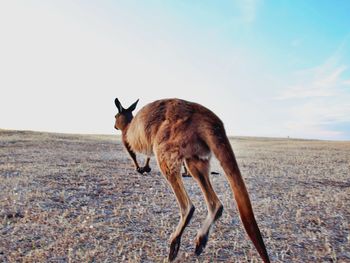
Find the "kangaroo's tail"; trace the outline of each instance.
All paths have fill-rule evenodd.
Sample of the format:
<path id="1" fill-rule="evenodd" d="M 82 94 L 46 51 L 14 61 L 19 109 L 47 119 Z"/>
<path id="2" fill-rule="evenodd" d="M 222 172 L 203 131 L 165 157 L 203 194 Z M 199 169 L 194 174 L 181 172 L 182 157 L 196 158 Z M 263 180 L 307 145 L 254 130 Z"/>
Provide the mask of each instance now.
<path id="1" fill-rule="evenodd" d="M 265 263 L 270 262 L 268 254 L 263 240 L 258 226 L 256 222 L 248 193 L 231 146 L 225 132 L 224 127 L 220 125 L 221 127 L 216 126 L 210 133 L 205 132 L 205 140 L 211 150 L 219 161 L 223 169 L 228 180 L 234 195 L 240 215 L 242 221 L 248 235 Z"/>

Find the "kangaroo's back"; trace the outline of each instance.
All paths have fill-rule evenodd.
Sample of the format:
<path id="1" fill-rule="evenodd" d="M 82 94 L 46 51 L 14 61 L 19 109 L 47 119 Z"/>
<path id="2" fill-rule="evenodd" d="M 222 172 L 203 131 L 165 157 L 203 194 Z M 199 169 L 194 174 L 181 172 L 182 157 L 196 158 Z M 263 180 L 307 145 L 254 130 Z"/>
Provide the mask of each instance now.
<path id="1" fill-rule="evenodd" d="M 149 155 L 151 154 L 155 145 L 164 144 L 172 145 L 177 148 L 179 147 L 180 155 L 185 158 L 188 155 L 198 154 L 199 155 L 206 155 L 210 152 L 208 147 L 202 138 L 207 131 L 216 132 L 218 128 L 222 130 L 223 125 L 219 118 L 212 112 L 199 104 L 179 99 L 165 99 L 155 101 L 143 107 L 136 115 L 130 124 L 127 133 L 127 139 L 133 150 Z"/>

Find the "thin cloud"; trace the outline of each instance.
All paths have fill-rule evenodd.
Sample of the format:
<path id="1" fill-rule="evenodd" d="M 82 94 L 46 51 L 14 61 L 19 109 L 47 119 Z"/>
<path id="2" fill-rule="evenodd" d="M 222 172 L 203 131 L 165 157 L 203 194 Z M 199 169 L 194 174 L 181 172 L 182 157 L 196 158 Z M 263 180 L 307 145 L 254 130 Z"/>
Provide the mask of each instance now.
<path id="1" fill-rule="evenodd" d="M 345 73 L 347 69 L 347 66 L 341 65 L 334 68 L 328 69 L 329 65 L 325 65 L 310 70 L 310 69 L 294 74 L 297 83 L 287 87 L 276 99 L 284 100 L 289 99 L 296 99 L 309 98 L 324 97 L 337 96 L 340 91 L 339 88 L 344 84 L 346 84 L 342 78 L 343 73 Z"/>
<path id="2" fill-rule="evenodd" d="M 290 44 L 291 46 L 297 48 L 295 47 L 300 47 L 302 45 L 303 41 L 302 39 L 298 38 L 294 39 L 293 39 Z"/>
<path id="3" fill-rule="evenodd" d="M 286 87 L 280 95 L 274 98 L 280 101 L 292 102 L 293 107 L 290 107 L 288 113 L 289 117 L 283 126 L 294 136 L 329 139 L 327 138 L 340 139 L 349 131 L 340 131 L 335 128 L 341 124 L 345 124 L 350 123 L 350 93 L 345 87 L 350 85 L 349 80 L 344 77 L 348 72 L 348 66 L 341 63 L 341 53 L 338 49 L 334 54 L 327 59 L 324 63 L 316 67 L 297 72 L 293 74 L 294 84 Z"/>
<path id="4" fill-rule="evenodd" d="M 263 0 L 236 0 L 235 2 L 240 10 L 241 14 L 241 18 L 242 20 L 245 24 L 249 24 L 255 21 L 257 16 L 259 6 L 261 5 L 262 1 Z"/>

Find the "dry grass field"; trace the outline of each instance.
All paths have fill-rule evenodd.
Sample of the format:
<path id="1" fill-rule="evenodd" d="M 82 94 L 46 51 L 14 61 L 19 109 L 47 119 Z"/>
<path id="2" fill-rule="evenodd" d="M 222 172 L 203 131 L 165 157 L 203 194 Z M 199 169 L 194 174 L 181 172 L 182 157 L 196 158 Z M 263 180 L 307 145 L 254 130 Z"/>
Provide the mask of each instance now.
<path id="1" fill-rule="evenodd" d="M 86 136 L 0 130 L 0 262 L 167 262 L 169 236 L 178 222 L 178 208 L 174 196 L 152 160 L 152 172 L 146 175 L 136 173 L 117 136 Z M 264 237 L 272 262 L 350 262 L 350 142 L 337 142 L 283 139 L 249 138 L 232 138 L 232 144 L 249 191 L 257 220 Z M 196 210 L 194 216 L 184 234 L 177 262 L 260 262 L 258 255 L 244 231 L 225 177 L 217 163 L 214 159 L 211 168 L 220 174 L 211 176 L 214 187 L 224 205 L 224 214 L 213 229 L 207 246 L 202 256 L 194 257 L 194 239 L 202 221 L 206 215 L 206 208 L 199 188 L 192 178 L 183 178 Z"/>

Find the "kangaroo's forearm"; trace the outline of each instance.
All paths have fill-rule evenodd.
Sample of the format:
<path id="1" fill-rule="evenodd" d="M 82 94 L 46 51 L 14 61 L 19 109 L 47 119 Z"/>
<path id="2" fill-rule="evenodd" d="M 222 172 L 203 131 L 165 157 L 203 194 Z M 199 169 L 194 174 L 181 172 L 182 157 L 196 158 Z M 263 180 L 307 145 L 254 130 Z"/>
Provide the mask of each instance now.
<path id="1" fill-rule="evenodd" d="M 134 151 L 133 152 L 130 146 L 127 142 L 124 142 L 124 145 L 133 161 L 136 169 L 140 168 L 139 167 L 136 157 L 136 155 Z"/>

